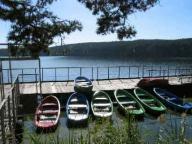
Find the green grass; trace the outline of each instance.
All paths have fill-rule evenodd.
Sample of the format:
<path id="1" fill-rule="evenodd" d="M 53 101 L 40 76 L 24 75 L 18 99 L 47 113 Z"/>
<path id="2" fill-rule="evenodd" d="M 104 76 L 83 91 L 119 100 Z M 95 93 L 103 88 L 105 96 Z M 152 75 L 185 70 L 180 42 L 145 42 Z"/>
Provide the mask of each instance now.
<path id="1" fill-rule="evenodd" d="M 23 143 L 27 142 L 33 144 L 141 144 L 145 143 L 168 144 L 176 144 L 174 143 L 183 144 L 191 144 L 192 141 L 186 138 L 186 131 L 187 127 L 192 125 L 187 123 L 185 115 L 183 116 L 179 124 L 177 124 L 176 120 L 172 119 L 170 123 L 161 126 L 157 135 L 151 132 L 146 129 L 142 129 L 142 133 L 137 121 L 132 117 L 128 116 L 121 121 L 112 121 L 108 119 L 98 119 L 94 121 L 90 120 L 89 122 L 94 124 L 88 126 L 88 128 L 82 130 L 80 129 L 77 130 L 72 128 L 65 133 L 65 136 L 61 135 L 62 128 L 64 129 L 64 127 L 58 127 L 54 133 L 40 134 L 34 133 L 36 132 L 31 133 L 27 130 L 25 130 L 24 137 L 25 141 Z M 145 139 L 145 136 L 152 137 L 156 140 L 153 142 L 149 141 L 148 143 Z"/>

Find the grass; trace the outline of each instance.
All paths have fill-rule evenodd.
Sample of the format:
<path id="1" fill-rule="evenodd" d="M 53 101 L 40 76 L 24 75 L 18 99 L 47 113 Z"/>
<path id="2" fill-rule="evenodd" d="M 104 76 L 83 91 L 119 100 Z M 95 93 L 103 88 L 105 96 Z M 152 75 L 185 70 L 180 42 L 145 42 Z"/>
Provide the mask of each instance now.
<path id="1" fill-rule="evenodd" d="M 159 144 L 177 144 L 175 143 L 180 144 L 192 144 L 192 141 L 188 139 L 187 140 L 186 133 L 187 127 L 190 127 L 190 125 L 188 125 L 186 120 L 186 116 L 184 113 L 181 120 L 179 125 L 175 120 L 171 119 L 171 123 L 169 124 L 165 127 L 160 128 L 156 143 Z"/>
<path id="2" fill-rule="evenodd" d="M 175 119 L 171 117 L 171 122 L 161 125 L 160 126 L 158 134 L 154 136 L 154 133 L 147 130 L 143 128 L 141 132 L 141 127 L 139 127 L 139 123 L 132 117 L 128 116 L 121 121 L 122 122 L 116 121 L 111 121 L 108 119 L 98 119 L 94 121 L 91 118 L 89 123 L 94 123 L 88 126 L 88 128 L 84 129 L 75 129 L 71 128 L 69 131 L 61 130 L 64 127 L 58 127 L 55 133 L 40 134 L 34 133 L 36 132 L 31 133 L 25 129 L 24 139 L 29 143 L 34 144 L 141 144 L 145 143 L 168 144 L 192 144 L 192 141 L 186 138 L 187 129 L 190 125 L 187 121 L 184 114 L 179 124 Z M 146 141 L 145 136 L 153 137 L 154 141 Z M 65 132 L 66 135 L 64 137 L 61 133 L 61 131 Z M 26 141 L 22 142 L 25 143 Z"/>
<path id="3" fill-rule="evenodd" d="M 137 143 L 138 144 L 143 143 L 140 135 L 138 126 L 134 119 L 131 117 L 127 117 L 127 119 L 122 125 L 111 123 L 113 122 L 108 119 L 97 119 L 92 126 L 88 127 L 87 129 L 82 131 L 78 131 L 78 132 L 72 129 L 70 129 L 68 133 L 65 137 L 61 137 L 58 128 L 54 134 L 50 133 L 46 134 L 42 134 L 40 135 L 36 133 L 30 133 L 29 131 L 25 130 L 24 138 L 25 140 L 23 143 L 27 142 L 33 144 L 84 144 L 125 144 L 125 143 L 129 144 L 133 144 Z"/>

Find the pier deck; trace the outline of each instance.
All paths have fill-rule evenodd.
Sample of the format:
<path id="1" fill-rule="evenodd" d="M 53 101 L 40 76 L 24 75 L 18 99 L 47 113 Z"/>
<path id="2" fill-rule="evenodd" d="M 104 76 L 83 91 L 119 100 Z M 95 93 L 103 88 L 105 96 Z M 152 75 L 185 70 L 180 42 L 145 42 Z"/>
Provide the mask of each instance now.
<path id="1" fill-rule="evenodd" d="M 136 79 L 123 79 L 105 80 L 93 81 L 93 91 L 104 90 L 126 89 L 131 89 L 135 87 L 140 80 L 139 78 L 134 78 Z M 42 85 L 42 94 L 47 94 L 64 93 L 69 93 L 74 92 L 74 82 L 72 81 L 68 82 L 43 82 Z M 40 93 L 40 91 L 39 87 L 40 87 L 39 83 L 22 83 L 24 84 L 20 84 L 20 93 L 25 95 L 26 94 L 33 94 Z M 192 83 L 192 77 L 188 77 L 182 77 L 182 79 L 178 77 L 169 77 L 169 84 L 172 85 L 178 85 L 188 83 Z M 7 94 L 10 87 L 10 85 L 6 85 L 5 88 Z"/>

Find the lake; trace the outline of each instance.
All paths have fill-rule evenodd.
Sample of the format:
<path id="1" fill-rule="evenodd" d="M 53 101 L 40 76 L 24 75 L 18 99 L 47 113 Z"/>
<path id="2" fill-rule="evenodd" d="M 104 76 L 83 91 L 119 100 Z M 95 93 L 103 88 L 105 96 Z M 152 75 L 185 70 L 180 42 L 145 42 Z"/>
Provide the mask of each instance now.
<path id="1" fill-rule="evenodd" d="M 149 70 L 155 68 L 161 69 L 160 76 L 167 75 L 167 68 L 170 68 L 169 72 L 171 76 L 172 75 L 178 73 L 182 73 L 182 71 L 176 71 L 173 69 L 183 67 L 190 68 L 192 63 L 192 58 L 175 58 L 163 59 L 165 58 L 159 59 L 150 59 L 146 58 L 146 59 L 140 58 L 134 59 L 124 58 L 120 59 L 95 57 L 89 57 L 55 56 L 50 56 L 48 57 L 40 57 L 41 67 L 41 77 L 43 81 L 53 81 L 72 80 L 76 77 L 80 75 L 84 75 L 91 79 L 96 79 L 117 78 L 138 77 L 146 76 L 146 77 L 150 75 Z M 18 61 L 12 61 L 11 64 L 13 71 L 12 70 L 13 76 L 13 80 L 19 74 L 39 74 L 38 65 L 39 65 L 38 60 L 27 60 L 23 61 L 22 60 Z M 3 64 L 4 82 L 10 82 L 10 72 L 6 69 L 9 69 L 9 65 L 8 61 L 4 61 Z M 35 81 L 35 76 L 22 76 L 22 80 L 27 82 L 30 81 Z M 159 71 L 152 74 L 154 75 L 159 75 Z M 142 71 L 145 66 L 144 73 Z M 126 66 L 132 66 L 130 68 Z M 80 67 L 85 67 L 81 69 Z M 109 75 L 108 73 L 109 70 Z"/>
<path id="2" fill-rule="evenodd" d="M 175 141 L 180 136 L 180 132 L 182 131 L 183 126 L 182 122 L 185 122 L 184 126 L 185 130 L 184 132 L 185 134 L 186 139 L 191 140 L 192 138 L 192 126 L 191 124 L 192 120 L 192 116 L 190 115 L 186 116 L 185 118 L 183 117 L 178 113 L 169 110 L 163 115 L 162 116 L 164 120 L 159 119 L 161 118 L 156 118 L 150 115 L 146 114 L 145 115 L 144 120 L 140 121 L 137 122 L 138 128 L 141 135 L 141 137 L 145 142 L 145 143 L 149 142 L 150 143 L 157 143 L 157 140 L 160 134 L 163 138 L 171 137 L 175 138 Z M 63 140 L 67 141 L 69 137 L 69 135 L 78 135 L 82 134 L 86 137 L 90 131 L 94 131 L 94 126 L 97 121 L 98 120 L 92 120 L 92 116 L 90 114 L 90 119 L 87 126 L 79 128 L 80 127 L 70 127 L 70 129 L 67 125 L 67 122 L 66 113 L 62 112 L 60 119 L 59 125 L 54 133 L 47 133 L 37 134 L 36 136 L 36 127 L 34 126 L 33 119 L 34 116 L 29 116 L 32 118 L 27 118 L 25 122 L 24 123 L 24 143 L 28 143 L 30 136 L 34 136 L 39 139 L 43 140 L 49 139 L 49 140 L 53 137 L 58 137 Z M 116 106 L 115 106 L 114 110 L 113 115 L 111 119 L 113 126 L 117 127 L 121 127 L 127 120 L 127 118 L 119 113 Z M 105 127 L 105 123 L 101 124 L 99 125 L 101 125 L 98 130 L 102 132 L 102 127 Z"/>

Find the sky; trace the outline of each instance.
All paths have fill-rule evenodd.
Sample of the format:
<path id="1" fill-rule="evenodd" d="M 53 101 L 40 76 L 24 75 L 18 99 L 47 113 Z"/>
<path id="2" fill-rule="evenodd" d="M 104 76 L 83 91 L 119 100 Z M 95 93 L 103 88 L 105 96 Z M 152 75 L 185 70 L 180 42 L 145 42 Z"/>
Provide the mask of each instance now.
<path id="1" fill-rule="evenodd" d="M 188 38 L 192 38 L 192 0 L 160 0 L 160 2 L 154 7 L 145 12 L 138 12 L 129 16 L 128 21 L 135 27 L 137 31 L 137 35 L 133 38 L 130 40 L 144 39 L 175 39 Z M 116 34 L 104 35 L 97 35 L 96 32 L 97 25 L 96 24 L 96 16 L 93 16 L 91 12 L 80 3 L 76 0 L 58 0 L 52 4 L 49 8 L 55 14 L 62 19 L 78 20 L 83 24 L 83 29 L 81 32 L 77 31 L 69 35 L 65 35 L 64 43 L 67 44 L 89 42 L 93 42 L 114 41 L 118 41 Z M 10 23 L 6 22 L 0 21 L 0 43 L 7 42 L 6 38 L 8 33 L 10 29 Z M 55 38 L 54 42 L 55 41 L 54 45 L 60 45 L 60 38 Z M 123 39 L 125 40 L 129 40 L 131 39 Z"/>

